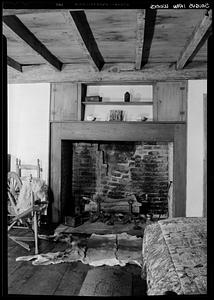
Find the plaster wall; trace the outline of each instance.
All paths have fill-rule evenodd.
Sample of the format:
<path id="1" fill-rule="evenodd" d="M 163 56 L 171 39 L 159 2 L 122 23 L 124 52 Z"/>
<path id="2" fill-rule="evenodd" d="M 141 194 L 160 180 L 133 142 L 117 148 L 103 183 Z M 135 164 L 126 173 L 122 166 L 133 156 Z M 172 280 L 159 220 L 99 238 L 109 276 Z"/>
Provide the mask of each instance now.
<path id="1" fill-rule="evenodd" d="M 186 215 L 188 217 L 201 217 L 203 214 L 203 154 L 204 156 L 203 142 L 203 94 L 207 92 L 207 80 L 188 80 L 188 97 L 187 128 L 187 192 Z"/>

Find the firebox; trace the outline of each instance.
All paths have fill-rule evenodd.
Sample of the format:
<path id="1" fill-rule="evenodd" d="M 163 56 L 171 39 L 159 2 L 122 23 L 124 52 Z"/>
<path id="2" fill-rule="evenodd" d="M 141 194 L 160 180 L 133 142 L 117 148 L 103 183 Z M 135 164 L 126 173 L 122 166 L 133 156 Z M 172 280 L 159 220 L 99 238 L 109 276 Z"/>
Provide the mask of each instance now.
<path id="1" fill-rule="evenodd" d="M 145 215 L 149 214 L 153 216 L 156 215 L 167 218 L 169 214 L 172 192 L 173 173 L 172 168 L 172 143 L 166 142 L 144 141 L 129 142 L 125 141 L 82 141 L 62 140 L 61 147 L 62 166 L 61 167 L 62 178 L 61 185 L 61 201 L 63 216 L 85 216 L 86 221 L 89 214 L 100 209 L 102 213 L 117 214 L 126 214 L 130 212 L 130 201 L 131 203 L 132 213 Z"/>

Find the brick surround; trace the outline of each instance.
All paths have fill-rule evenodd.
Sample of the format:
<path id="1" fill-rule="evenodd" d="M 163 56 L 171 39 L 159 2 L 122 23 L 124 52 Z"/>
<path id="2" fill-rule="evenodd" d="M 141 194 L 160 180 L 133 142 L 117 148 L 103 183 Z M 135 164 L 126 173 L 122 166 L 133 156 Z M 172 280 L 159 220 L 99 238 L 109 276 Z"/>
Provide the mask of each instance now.
<path id="1" fill-rule="evenodd" d="M 167 185 L 169 181 L 168 168 L 169 151 L 167 142 L 112 142 L 106 143 L 102 142 L 98 143 L 80 142 L 77 143 L 69 142 L 66 147 L 62 147 L 62 157 L 66 155 L 66 158 L 70 150 L 70 162 L 72 156 L 72 173 L 67 171 L 71 179 L 67 183 L 71 191 L 70 196 L 66 201 L 71 201 L 70 205 L 65 205 L 68 214 L 69 207 L 74 213 L 74 207 L 80 207 L 82 196 L 92 197 L 97 193 L 101 196 L 103 201 L 101 206 L 104 211 L 113 212 L 123 212 L 128 211 L 127 199 L 131 194 L 140 195 L 142 192 L 147 194 L 150 205 L 150 212 L 156 214 L 167 212 L 168 208 L 167 191 Z M 66 163 L 63 163 L 63 169 L 66 169 Z M 66 174 L 65 170 L 62 174 Z"/>

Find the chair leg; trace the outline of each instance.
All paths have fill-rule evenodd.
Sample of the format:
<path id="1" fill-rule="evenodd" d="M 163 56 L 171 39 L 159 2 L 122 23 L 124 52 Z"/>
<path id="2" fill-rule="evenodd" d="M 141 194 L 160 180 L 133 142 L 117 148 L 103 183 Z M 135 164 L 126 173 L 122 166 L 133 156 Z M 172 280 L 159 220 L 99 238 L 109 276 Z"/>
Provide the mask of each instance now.
<path id="1" fill-rule="evenodd" d="M 37 214 L 38 213 L 34 212 L 34 217 L 33 215 L 34 221 L 34 231 L 35 245 L 35 254 L 38 254 L 38 231 L 37 218 Z"/>
<path id="2" fill-rule="evenodd" d="M 11 222 L 13 223 L 8 226 L 8 231 L 10 231 L 10 229 L 14 226 L 17 221 L 13 221 L 15 222 Z"/>
<path id="3" fill-rule="evenodd" d="M 29 251 L 30 251 L 30 249 L 29 245 L 24 242 L 20 241 L 21 240 L 16 239 L 16 237 L 9 236 L 9 238 L 24 248 Z"/>

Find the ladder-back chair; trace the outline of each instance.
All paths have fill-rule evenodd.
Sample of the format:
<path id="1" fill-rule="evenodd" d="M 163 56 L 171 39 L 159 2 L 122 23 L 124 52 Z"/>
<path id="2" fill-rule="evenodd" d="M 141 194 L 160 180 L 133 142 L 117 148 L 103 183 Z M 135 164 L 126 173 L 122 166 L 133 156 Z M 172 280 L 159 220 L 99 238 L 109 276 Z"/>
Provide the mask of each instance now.
<path id="1" fill-rule="evenodd" d="M 44 201 L 41 203 L 37 203 L 33 190 L 29 190 L 28 199 L 30 196 L 30 201 L 31 205 L 22 211 L 19 211 L 17 207 L 18 199 L 20 196 L 20 192 L 23 187 L 22 177 L 25 180 L 27 178 L 21 176 L 21 169 L 30 170 L 36 170 L 37 174 L 36 178 L 40 179 L 42 170 L 40 166 L 39 160 L 37 160 L 37 165 L 25 165 L 21 164 L 21 160 L 16 159 L 16 172 L 9 172 L 8 175 L 8 237 L 12 240 L 26 249 L 30 252 L 30 248 L 26 241 L 34 241 L 35 245 L 35 254 L 38 254 L 38 222 L 39 216 L 42 211 L 46 210 L 48 202 Z M 24 236 L 25 237 L 18 236 L 14 236 L 10 235 L 9 231 L 14 228 L 17 223 L 18 222 L 26 226 L 19 227 L 20 229 L 24 229 L 28 228 L 32 230 L 34 236 L 30 237 Z M 30 188 L 33 179 L 32 173 L 29 178 L 25 185 L 25 187 L 28 183 Z"/>
<path id="2" fill-rule="evenodd" d="M 16 172 L 18 175 L 22 180 L 26 179 L 27 176 L 23 176 L 22 171 L 23 170 L 37 171 L 36 172 L 36 178 L 41 178 L 42 169 L 40 165 L 40 161 L 41 160 L 37 159 L 37 163 L 36 165 L 28 164 L 22 164 L 20 159 L 17 158 L 16 161 Z M 33 175 L 32 177 L 34 177 Z"/>

